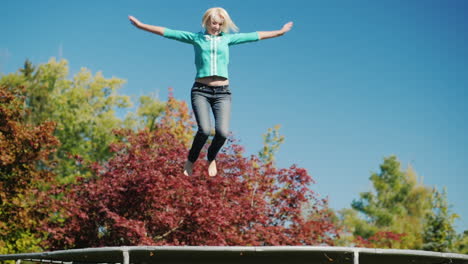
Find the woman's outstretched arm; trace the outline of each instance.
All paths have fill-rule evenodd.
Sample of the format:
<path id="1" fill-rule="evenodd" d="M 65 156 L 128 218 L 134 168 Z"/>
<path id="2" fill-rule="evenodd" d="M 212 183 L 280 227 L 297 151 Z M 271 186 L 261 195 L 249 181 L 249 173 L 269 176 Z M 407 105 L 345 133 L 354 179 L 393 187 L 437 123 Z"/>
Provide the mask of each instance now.
<path id="1" fill-rule="evenodd" d="M 139 21 L 139 20 L 132 16 L 128 16 L 128 17 L 132 24 L 138 28 L 154 33 L 163 36 L 164 34 L 164 27 L 149 25 L 143 23 Z"/>
<path id="2" fill-rule="evenodd" d="M 260 40 L 277 37 L 281 36 L 290 31 L 293 25 L 293 22 L 288 22 L 283 26 L 281 30 L 271 31 L 262 31 L 258 32 Z"/>

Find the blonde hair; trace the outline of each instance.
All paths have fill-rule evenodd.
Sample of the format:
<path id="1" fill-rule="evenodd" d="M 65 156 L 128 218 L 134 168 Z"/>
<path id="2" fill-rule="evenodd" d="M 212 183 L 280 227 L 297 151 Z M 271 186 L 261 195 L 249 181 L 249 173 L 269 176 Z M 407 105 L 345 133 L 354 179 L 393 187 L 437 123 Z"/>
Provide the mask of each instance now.
<path id="1" fill-rule="evenodd" d="M 227 33 L 230 31 L 238 32 L 239 30 L 230 17 L 227 11 L 224 9 L 220 7 L 215 7 L 207 10 L 203 16 L 202 21 L 202 27 L 205 28 L 207 27 L 208 23 L 210 23 L 212 19 L 219 22 L 223 22 L 223 23 L 220 29 L 222 32 Z"/>

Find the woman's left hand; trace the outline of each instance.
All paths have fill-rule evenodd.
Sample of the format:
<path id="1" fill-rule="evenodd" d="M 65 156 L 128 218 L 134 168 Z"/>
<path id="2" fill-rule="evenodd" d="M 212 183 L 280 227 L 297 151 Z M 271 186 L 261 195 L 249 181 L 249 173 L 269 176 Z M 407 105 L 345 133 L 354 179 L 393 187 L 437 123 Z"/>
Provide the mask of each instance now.
<path id="1" fill-rule="evenodd" d="M 281 30 L 283 33 L 283 34 L 288 32 L 289 31 L 290 31 L 293 26 L 293 22 L 289 22 L 287 23 L 283 26 Z"/>

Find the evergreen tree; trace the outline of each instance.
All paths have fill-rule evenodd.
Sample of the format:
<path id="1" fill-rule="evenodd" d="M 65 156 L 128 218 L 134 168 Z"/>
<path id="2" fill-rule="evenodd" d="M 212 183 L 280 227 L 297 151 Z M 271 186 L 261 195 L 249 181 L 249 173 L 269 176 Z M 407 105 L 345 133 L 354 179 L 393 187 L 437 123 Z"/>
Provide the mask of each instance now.
<path id="1" fill-rule="evenodd" d="M 385 247 L 419 249 L 422 247 L 422 235 L 424 228 L 424 222 L 425 216 L 430 208 L 430 197 L 431 193 L 430 189 L 418 182 L 417 175 L 411 167 L 405 171 L 401 170 L 401 166 L 395 155 L 384 159 L 383 163 L 380 167 L 380 173 L 373 173 L 370 178 L 374 189 L 373 191 L 360 193 L 360 199 L 352 201 L 352 209 L 348 209 L 341 212 L 343 225 L 348 230 L 350 237 L 342 239 L 348 242 L 352 241 L 358 244 L 371 247 L 383 246 L 377 243 L 382 237 L 388 239 L 388 243 L 385 243 Z"/>
<path id="2" fill-rule="evenodd" d="M 441 193 L 434 188 L 432 199 L 432 211 L 428 213 L 426 227 L 424 231 L 424 242 L 423 249 L 425 250 L 443 252 L 448 252 L 453 250 L 456 237 L 456 233 L 453 227 L 454 221 L 459 216 L 451 212 L 447 200 L 445 188 Z"/>

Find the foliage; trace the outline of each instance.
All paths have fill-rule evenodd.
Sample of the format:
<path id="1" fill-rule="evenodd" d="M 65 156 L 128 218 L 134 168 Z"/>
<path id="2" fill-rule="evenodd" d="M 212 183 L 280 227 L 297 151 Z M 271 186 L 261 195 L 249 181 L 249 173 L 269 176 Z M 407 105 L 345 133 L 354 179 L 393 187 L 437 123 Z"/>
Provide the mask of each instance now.
<path id="1" fill-rule="evenodd" d="M 90 71 L 84 68 L 74 76 L 72 80 L 67 80 L 68 70 L 68 63 L 65 59 L 58 62 L 53 58 L 47 63 L 34 67 L 28 60 L 23 68 L 17 73 L 7 75 L 2 78 L 1 83 L 9 86 L 17 84 L 23 85 L 26 89 L 26 105 L 32 111 L 28 121 L 32 124 L 37 124 L 47 121 L 53 121 L 58 125 L 54 133 L 62 144 L 56 153 L 59 163 L 56 169 L 57 175 L 64 181 L 71 180 L 75 174 L 85 174 L 89 171 L 75 162 L 74 156 L 78 155 L 90 161 L 101 161 L 109 157 L 110 153 L 107 146 L 114 140 L 112 130 L 121 126 L 122 122 L 115 115 L 115 108 L 124 108 L 129 106 L 129 97 L 117 95 L 117 91 L 125 81 L 115 78 L 105 79 L 100 72 L 93 76 Z"/>
<path id="2" fill-rule="evenodd" d="M 432 199 L 432 211 L 428 213 L 426 227 L 424 231 L 424 242 L 423 249 L 432 251 L 445 252 L 451 251 L 456 238 L 456 233 L 453 227 L 454 222 L 458 215 L 451 213 L 447 200 L 445 188 L 442 192 L 440 192 L 434 189 Z"/>
<path id="3" fill-rule="evenodd" d="M 152 132 L 157 126 L 157 122 L 159 117 L 163 115 L 166 105 L 166 104 L 162 102 L 155 98 L 148 96 L 141 96 L 139 100 L 140 105 L 137 111 L 137 116 L 141 117 L 143 125 L 139 127 L 139 129 L 148 128 Z"/>
<path id="4" fill-rule="evenodd" d="M 466 230 L 462 233 L 457 235 L 457 236 L 455 240 L 453 248 L 453 252 L 456 252 L 464 254 L 468 254 L 468 230 Z"/>
<path id="5" fill-rule="evenodd" d="M 272 128 L 269 128 L 266 134 L 263 135 L 263 137 L 264 145 L 262 149 L 259 153 L 259 158 L 265 163 L 274 162 L 275 160 L 275 154 L 279 149 L 280 145 L 284 142 L 284 136 L 279 134 L 280 125 L 276 125 Z"/>
<path id="6" fill-rule="evenodd" d="M 405 172 L 401 170 L 401 166 L 395 155 L 384 159 L 383 163 L 380 167 L 381 171 L 379 174 L 373 173 L 370 178 L 373 184 L 374 192 L 365 192 L 360 194 L 360 199 L 353 201 L 351 210 L 342 210 L 342 222 L 351 237 L 347 237 L 347 242 L 361 244 L 365 241 L 365 245 L 371 247 L 378 247 L 382 245 L 372 238 L 383 236 L 384 234 L 387 240 L 395 240 L 391 243 L 384 242 L 385 245 L 390 245 L 394 248 L 420 249 L 422 246 L 422 237 L 425 221 L 425 216 L 431 207 L 430 201 L 431 191 L 430 189 L 418 182 L 416 174 L 411 167 Z M 359 212 L 365 218 L 360 218 Z"/>
<path id="7" fill-rule="evenodd" d="M 355 242 L 357 247 L 376 248 L 394 248 L 398 246 L 402 239 L 405 235 L 403 234 L 398 234 L 393 232 L 387 231 L 378 231 L 368 238 L 364 238 L 360 236 L 357 236 Z"/>
<path id="8" fill-rule="evenodd" d="M 36 251 L 40 250 L 39 243 L 41 235 L 37 228 L 44 215 L 40 208 L 36 207 L 36 200 L 40 195 L 39 189 L 50 183 L 53 176 L 51 169 L 54 164 L 50 158 L 58 144 L 58 140 L 52 135 L 55 128 L 54 122 L 46 122 L 36 125 L 25 124 L 30 113 L 24 109 L 24 96 L 25 91 L 23 87 L 12 87 L 0 86 L 0 219 L 0 254 Z"/>
<path id="9" fill-rule="evenodd" d="M 175 99 L 170 88 L 167 103 L 148 96 L 141 96 L 136 113 L 130 113 L 124 121 L 117 117 L 116 110 L 131 107 L 130 99 L 117 93 L 125 81 L 117 78 L 105 79 L 100 71 L 94 75 L 84 68 L 69 80 L 68 61 L 51 59 L 48 63 L 36 66 L 29 61 L 16 73 L 0 77 L 0 254 L 35 251 L 45 248 L 57 249 L 102 246 L 137 245 L 331 245 L 389 248 L 405 248 L 468 253 L 468 234 L 455 234 L 453 223 L 457 215 L 451 212 L 446 197 L 446 191 L 438 192 L 423 185 L 412 168 L 402 171 L 396 156 L 385 158 L 380 173 L 373 173 L 370 177 L 374 190 L 360 194 L 360 199 L 353 201 L 352 208 L 340 211 L 340 218 L 328 207 L 326 199 L 320 199 L 309 187 L 313 182 L 307 171 L 294 165 L 286 169 L 275 168 L 275 154 L 285 139 L 279 132 L 279 125 L 269 129 L 263 136 L 264 145 L 258 156 L 244 157 L 243 148 L 230 139 L 228 145 L 218 157 L 219 177 L 205 176 L 206 164 L 198 161 L 193 177 L 186 177 L 181 173 L 195 125 L 186 103 Z M 54 182 L 57 172 L 62 182 Z"/>
<path id="10" fill-rule="evenodd" d="M 196 124 L 192 118 L 187 106 L 186 102 L 177 100 L 173 95 L 173 89 L 169 87 L 169 93 L 167 102 L 159 125 L 161 129 L 165 129 L 184 145 L 187 148 L 193 139 L 193 132 Z"/>
<path id="11" fill-rule="evenodd" d="M 316 198 L 315 194 L 307 187 L 312 179 L 304 169 L 293 166 L 287 169 L 277 169 L 268 164 L 261 163 L 257 157 L 243 158 L 242 147 L 231 142 L 218 159 L 219 175 L 215 177 L 205 176 L 207 164 L 196 162 L 195 173 L 191 178 L 181 174 L 187 147 L 170 130 L 164 129 L 164 125 L 152 132 L 146 130 L 136 133 L 129 131 L 118 131 L 123 138 L 121 142 L 113 144 L 111 148 L 116 154 L 107 162 L 93 167 L 97 177 L 82 179 L 79 183 L 55 188 L 54 194 L 66 193 L 65 197 L 49 202 L 46 206 L 64 215 L 64 221 L 47 221 L 43 228 L 49 233 L 48 246 L 54 249 L 130 245 L 304 245 L 331 244 L 337 231 L 332 223 L 327 219 L 328 213 L 325 202 Z M 305 219 L 303 209 L 308 202 L 313 202 L 310 210 L 316 218 Z M 254 163 L 263 165 L 254 168 Z"/>
<path id="12" fill-rule="evenodd" d="M 109 144 L 115 140 L 112 130 L 124 127 L 131 127 L 135 129 L 141 129 L 145 127 L 153 128 L 157 118 L 161 116 L 164 110 L 165 104 L 157 99 L 142 95 L 136 114 L 130 113 L 124 121 L 117 117 L 116 109 L 125 109 L 131 106 L 130 97 L 119 95 L 118 91 L 126 81 L 114 77 L 107 79 L 99 72 L 94 75 L 84 67 L 70 79 L 68 79 L 69 71 L 67 60 L 56 61 L 52 58 L 49 62 L 36 67 L 31 62 L 26 61 L 24 67 L 15 73 L 4 76 L 0 79 L 0 84 L 10 86 L 20 85 L 26 87 L 26 104 L 31 113 L 28 117 L 28 122 L 32 124 L 38 124 L 48 120 L 54 121 L 57 125 L 54 135 L 59 139 L 62 144 L 56 153 L 58 162 L 56 173 L 63 182 L 72 181 L 76 175 L 91 175 L 88 167 L 76 162 L 76 156 L 88 161 L 103 161 L 109 158 L 111 154 L 108 148 Z"/>

